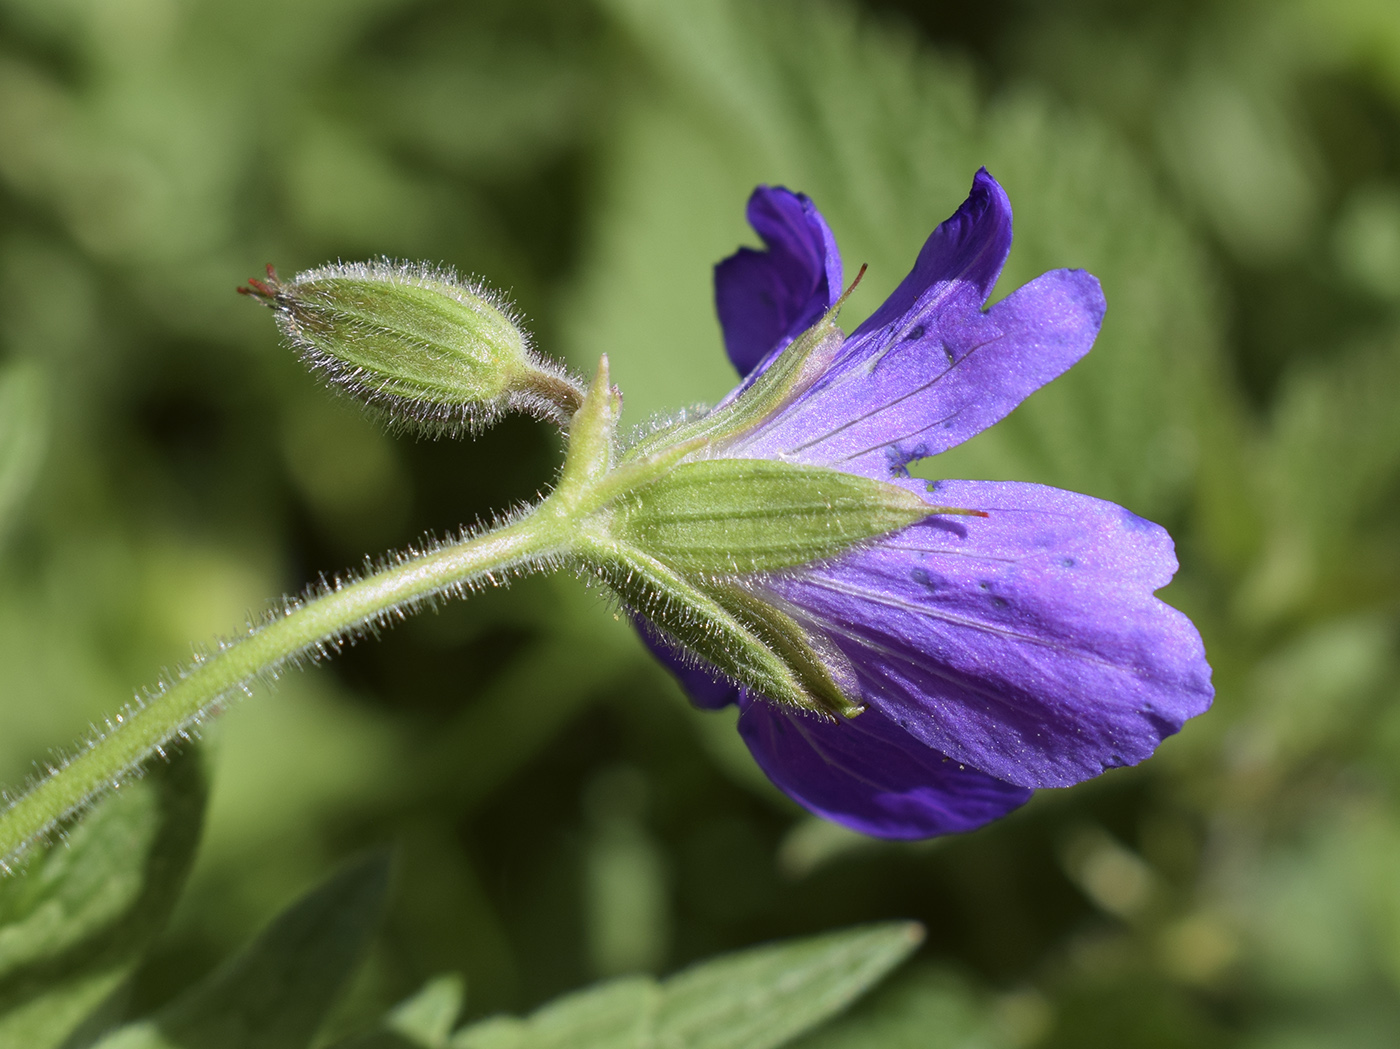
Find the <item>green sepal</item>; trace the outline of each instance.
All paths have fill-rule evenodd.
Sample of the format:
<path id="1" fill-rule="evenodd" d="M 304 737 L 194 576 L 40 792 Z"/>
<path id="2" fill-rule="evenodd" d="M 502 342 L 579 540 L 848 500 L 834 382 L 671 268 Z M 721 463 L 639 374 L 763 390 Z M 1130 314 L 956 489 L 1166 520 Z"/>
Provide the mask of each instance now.
<path id="1" fill-rule="evenodd" d="M 818 711 L 822 704 L 809 692 L 794 669 L 765 645 L 752 629 L 698 585 L 642 551 L 616 543 L 584 550 L 582 560 L 620 597 L 629 610 L 641 616 L 683 648 L 709 659 L 721 672 L 756 689 L 778 701 Z"/>
<path id="2" fill-rule="evenodd" d="M 627 459 L 650 455 L 667 445 L 702 439 L 718 451 L 749 433 L 808 389 L 824 373 L 844 343 L 845 335 L 834 321 L 845 299 L 844 295 L 818 322 L 798 336 L 740 396 L 705 415 L 650 435 L 629 450 Z"/>
<path id="3" fill-rule="evenodd" d="M 756 593 L 738 582 L 711 583 L 704 584 L 704 589 L 739 621 L 775 655 L 788 666 L 802 684 L 806 694 L 816 700 L 819 714 L 852 718 L 863 712 L 864 706 L 851 698 L 858 689 L 854 668 L 844 654 L 821 632 L 803 628 L 795 618 L 781 607 L 779 599 L 770 592 Z"/>
<path id="4" fill-rule="evenodd" d="M 616 429 L 621 410 L 621 395 L 610 383 L 608 355 L 601 355 L 594 377 L 579 408 L 574 414 L 569 424 L 567 453 L 558 488 L 566 493 L 586 491 L 603 479 L 612 468 Z"/>
<path id="5" fill-rule="evenodd" d="M 851 675 L 834 671 L 830 653 L 818 652 L 805 630 L 763 598 L 745 594 L 741 583 L 703 581 L 685 576 L 636 547 L 616 542 L 587 549 L 584 559 L 626 605 L 681 648 L 709 662 L 724 675 L 751 688 L 773 701 L 830 719 L 834 715 L 853 717 L 864 709 L 850 697 Z"/>
<path id="6" fill-rule="evenodd" d="M 611 534 L 685 573 L 734 574 L 777 570 L 838 556 L 858 543 L 892 532 L 923 519 L 933 511 L 918 495 L 893 484 L 822 467 L 796 465 L 765 459 L 712 459 L 679 464 L 653 482 L 632 491 L 617 503 Z"/>

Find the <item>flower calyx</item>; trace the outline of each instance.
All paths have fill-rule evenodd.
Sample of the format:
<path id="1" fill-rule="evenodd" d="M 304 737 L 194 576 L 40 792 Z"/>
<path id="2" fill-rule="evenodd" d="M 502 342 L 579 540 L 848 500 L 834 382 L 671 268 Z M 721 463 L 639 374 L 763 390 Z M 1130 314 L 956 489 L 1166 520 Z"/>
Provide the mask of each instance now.
<path id="1" fill-rule="evenodd" d="M 807 627 L 763 584 L 776 573 L 799 572 L 807 565 L 839 557 L 860 545 L 911 525 L 934 513 L 964 512 L 929 505 L 915 492 L 895 484 L 822 467 L 764 459 L 714 457 L 709 436 L 676 431 L 674 444 L 654 445 L 648 453 L 617 455 L 614 436 L 620 400 L 609 384 L 606 357 L 570 429 L 570 450 L 559 485 L 550 498 L 570 520 L 572 555 L 579 569 L 608 585 L 631 615 L 646 620 L 679 650 L 775 702 L 825 717 L 852 717 L 861 712 L 853 669 L 821 632 Z"/>

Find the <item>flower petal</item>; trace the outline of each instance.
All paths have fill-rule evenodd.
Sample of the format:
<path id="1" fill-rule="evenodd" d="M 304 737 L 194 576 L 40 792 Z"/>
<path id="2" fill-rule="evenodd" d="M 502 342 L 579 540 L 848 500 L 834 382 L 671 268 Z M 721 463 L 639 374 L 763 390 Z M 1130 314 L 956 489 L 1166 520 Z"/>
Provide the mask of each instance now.
<path id="1" fill-rule="evenodd" d="M 985 312 L 980 309 L 1003 258 L 1011 229 L 1004 195 L 988 175 L 978 174 L 988 184 L 931 237 L 913 271 L 887 303 L 848 339 L 826 374 L 805 393 L 725 453 L 819 464 L 879 478 L 905 473 L 907 463 L 951 448 L 1003 418 L 1032 392 L 1064 372 L 1087 353 L 1098 332 L 1106 306 L 1097 279 L 1082 270 L 1058 270 L 1043 274 Z M 924 288 L 919 295 L 910 290 L 911 282 Z"/>
<path id="2" fill-rule="evenodd" d="M 972 830 L 1020 806 L 1032 795 L 1030 790 L 1008 784 L 955 762 L 911 737 L 874 707 L 850 721 L 830 722 L 786 711 L 769 702 L 745 696 L 738 728 L 759 766 L 782 791 L 809 810 L 865 834 L 895 839 L 913 839 Z"/>
<path id="3" fill-rule="evenodd" d="M 759 186 L 749 198 L 747 219 L 768 247 L 763 252 L 745 247 L 715 266 L 715 297 L 728 355 L 741 377 L 749 374 L 772 351 L 783 346 L 817 321 L 841 293 L 842 265 L 833 234 L 809 198 L 780 187 Z"/>
<path id="4" fill-rule="evenodd" d="M 1171 541 L 1165 530 L 1111 503 L 1042 486 L 1014 483 L 947 481 L 933 486 L 929 499 L 939 504 L 984 510 L 989 517 L 934 517 L 837 560 L 769 580 L 768 588 L 811 629 L 824 631 L 856 667 L 863 700 L 930 747 L 1002 780 L 1028 787 L 1064 786 L 1148 757 L 1163 738 L 1209 707 L 1213 691 L 1200 637 L 1186 616 L 1152 596 L 1177 568 Z"/>
<path id="5" fill-rule="evenodd" d="M 927 305 L 937 303 L 949 295 L 964 296 L 979 308 L 987 300 L 1004 266 L 1012 241 L 1012 212 L 1007 194 L 984 167 L 976 173 L 969 195 L 956 212 L 936 228 L 923 245 L 913 268 L 884 304 L 852 333 L 852 340 L 893 326 L 908 327 L 899 323 Z"/>

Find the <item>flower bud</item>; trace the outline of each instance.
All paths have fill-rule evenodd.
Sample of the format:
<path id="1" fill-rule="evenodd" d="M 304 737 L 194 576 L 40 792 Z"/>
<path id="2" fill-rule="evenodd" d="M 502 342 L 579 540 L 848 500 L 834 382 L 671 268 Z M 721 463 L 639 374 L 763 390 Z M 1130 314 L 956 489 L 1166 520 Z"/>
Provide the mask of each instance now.
<path id="1" fill-rule="evenodd" d="M 565 371 L 537 355 L 509 304 L 480 284 L 463 282 L 450 270 L 386 261 L 329 265 L 301 273 L 289 281 L 281 281 L 269 265 L 267 281 L 251 280 L 240 292 L 254 296 L 274 310 L 281 331 L 310 368 L 361 401 L 384 412 L 397 425 L 440 434 L 479 430 L 512 409 L 565 425 L 582 400 L 582 390 Z"/>

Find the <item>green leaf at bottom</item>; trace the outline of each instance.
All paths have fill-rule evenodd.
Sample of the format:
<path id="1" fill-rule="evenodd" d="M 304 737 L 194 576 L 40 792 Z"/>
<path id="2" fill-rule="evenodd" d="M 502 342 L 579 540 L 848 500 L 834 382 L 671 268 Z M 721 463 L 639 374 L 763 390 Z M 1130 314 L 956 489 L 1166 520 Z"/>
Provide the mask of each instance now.
<path id="1" fill-rule="evenodd" d="M 457 1049 L 775 1049 L 840 1012 L 908 956 L 922 939 L 922 929 L 914 923 L 893 923 L 863 927 L 751 949 L 698 964 L 662 982 L 639 976 L 617 980 L 557 999 L 525 1019 L 495 1017 L 459 1031 L 451 1043 Z"/>
<path id="2" fill-rule="evenodd" d="M 45 1049 L 63 1044 L 93 1011 L 117 990 L 165 922 L 188 873 L 200 832 L 207 791 L 201 757 L 192 749 L 166 764 L 157 763 L 146 776 L 101 801 L 64 833 L 63 839 L 31 857 L 20 873 L 0 881 L 0 1049 Z"/>
<path id="3" fill-rule="evenodd" d="M 114 1032 L 98 1045 L 101 1049 L 306 1049 L 351 974 L 359 963 L 380 920 L 389 883 L 389 859 L 382 853 L 344 869 L 281 914 L 251 945 L 154 1016 Z"/>

